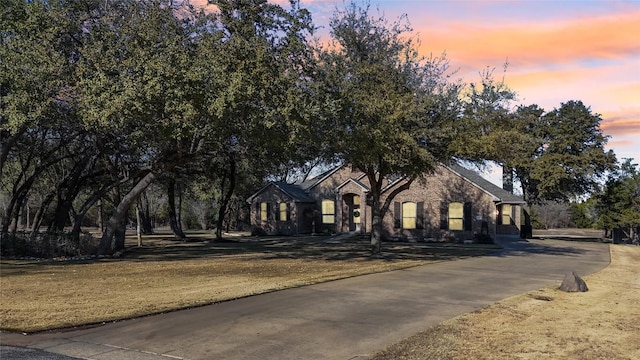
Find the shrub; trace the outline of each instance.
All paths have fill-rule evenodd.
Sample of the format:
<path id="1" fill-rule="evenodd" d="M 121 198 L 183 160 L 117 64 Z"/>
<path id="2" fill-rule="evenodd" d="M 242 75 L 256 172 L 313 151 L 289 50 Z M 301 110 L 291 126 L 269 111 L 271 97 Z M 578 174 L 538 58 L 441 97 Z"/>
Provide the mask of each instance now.
<path id="1" fill-rule="evenodd" d="M 65 232 L 61 233 L 39 233 L 33 238 L 29 232 L 19 232 L 5 237 L 1 241 L 1 252 L 2 256 L 47 258 L 81 256 L 95 254 L 100 240 L 95 238 L 89 233 L 81 233 L 77 239 L 70 233 Z"/>

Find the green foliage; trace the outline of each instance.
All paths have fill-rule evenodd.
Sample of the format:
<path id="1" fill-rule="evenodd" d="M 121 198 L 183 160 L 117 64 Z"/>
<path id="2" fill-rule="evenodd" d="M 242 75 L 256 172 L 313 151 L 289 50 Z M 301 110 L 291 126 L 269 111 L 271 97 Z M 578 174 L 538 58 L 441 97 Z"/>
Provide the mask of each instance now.
<path id="1" fill-rule="evenodd" d="M 461 118 L 456 129 L 456 135 L 450 145 L 453 153 L 459 158 L 480 163 L 491 160 L 509 164 L 513 163 L 520 150 L 519 146 L 527 142 L 527 134 L 520 129 L 519 122 L 510 110 L 510 105 L 516 95 L 514 91 L 507 87 L 503 79 L 496 80 L 492 69 L 486 69 L 480 73 L 480 83 L 470 83 L 463 94 L 463 110 Z"/>
<path id="2" fill-rule="evenodd" d="M 613 152 L 604 150 L 607 140 L 600 129 L 601 118 L 599 114 L 592 114 L 590 109 L 579 101 L 571 101 L 561 104 L 560 109 L 555 109 L 544 116 L 540 133 L 544 142 L 538 157 L 527 166 L 522 166 L 529 173 L 529 181 L 527 191 L 529 201 L 542 201 L 547 200 L 564 201 L 596 191 L 599 185 L 599 181 L 607 171 L 613 169 L 615 162 L 615 156 Z"/>
<path id="3" fill-rule="evenodd" d="M 321 136 L 335 155 L 343 161 L 364 172 L 372 185 L 373 206 L 372 217 L 372 247 L 379 252 L 380 221 L 394 196 L 390 194 L 383 205 L 380 201 L 383 179 L 389 176 L 406 176 L 411 181 L 434 170 L 440 161 L 447 161 L 451 158 L 448 149 L 452 134 L 446 130 L 452 128 L 458 113 L 458 84 L 449 82 L 448 62 L 444 57 L 426 58 L 417 55 L 416 39 L 410 36 L 410 27 L 404 17 L 391 24 L 383 16 L 376 18 L 370 15 L 368 5 L 361 7 L 352 2 L 345 5 L 345 9 L 336 11 L 330 22 L 332 41 L 329 47 L 319 54 L 320 63 L 319 76 L 321 89 L 318 91 L 328 111 L 323 114 L 325 135 Z"/>
<path id="4" fill-rule="evenodd" d="M 591 197 L 585 201 L 581 202 L 575 202 L 570 204 L 570 208 L 571 220 L 576 227 L 581 228 L 596 228 L 598 220 L 596 210 L 596 202 L 595 197 Z"/>
<path id="5" fill-rule="evenodd" d="M 375 168 L 378 176 L 396 175 L 419 176 L 433 170 L 438 161 L 447 159 L 447 144 L 440 131 L 443 127 L 449 127 L 455 119 L 458 86 L 448 82 L 448 61 L 444 58 L 422 58 L 417 54 L 416 40 L 408 36 L 410 29 L 404 18 L 390 25 L 383 17 L 377 18 L 370 17 L 368 7 L 361 8 L 350 2 L 345 10 L 337 11 L 331 21 L 333 44 L 321 55 L 322 71 L 327 103 L 333 111 L 329 120 L 333 129 L 327 137 L 331 140 L 333 150 L 345 161 L 364 171 L 368 171 Z"/>
<path id="6" fill-rule="evenodd" d="M 640 171 L 637 164 L 633 164 L 631 159 L 625 159 L 616 172 L 612 173 L 606 183 L 603 191 L 595 196 L 596 203 L 596 209 L 599 216 L 598 225 L 606 229 L 620 228 L 629 229 L 640 227 Z"/>

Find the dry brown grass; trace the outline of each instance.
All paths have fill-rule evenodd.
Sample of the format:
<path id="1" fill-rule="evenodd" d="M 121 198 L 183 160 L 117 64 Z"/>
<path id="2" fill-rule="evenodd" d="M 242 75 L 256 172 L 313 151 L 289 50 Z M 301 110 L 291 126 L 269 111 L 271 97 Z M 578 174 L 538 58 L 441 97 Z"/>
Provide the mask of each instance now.
<path id="1" fill-rule="evenodd" d="M 410 267 L 437 261 L 487 254 L 497 250 L 492 246 L 456 246 L 449 244 L 385 244 L 385 257 L 372 259 L 368 255 L 368 244 L 364 241 L 350 241 L 334 244 L 324 242 L 322 238 L 239 238 L 235 241 L 222 243 L 202 242 L 211 235 L 201 234 L 194 237 L 200 241 L 193 243 L 179 243 L 167 240 L 168 235 L 146 237 L 142 248 L 133 247 L 134 240 L 130 239 L 130 249 L 123 258 L 115 260 L 106 259 L 88 262 L 76 262 L 1 261 L 0 266 L 0 328 L 5 330 L 29 332 L 123 319 L 213 303 L 277 290 L 364 274 Z"/>
<path id="2" fill-rule="evenodd" d="M 490 306 L 480 311 L 460 316 L 411 337 L 390 347 L 372 358 L 376 360 L 395 359 L 413 360 L 422 359 L 640 359 L 640 247 L 617 245 L 611 247 L 612 264 L 602 271 L 585 278 L 590 291 L 583 293 L 566 293 L 554 288 L 548 288 L 513 297 Z"/>

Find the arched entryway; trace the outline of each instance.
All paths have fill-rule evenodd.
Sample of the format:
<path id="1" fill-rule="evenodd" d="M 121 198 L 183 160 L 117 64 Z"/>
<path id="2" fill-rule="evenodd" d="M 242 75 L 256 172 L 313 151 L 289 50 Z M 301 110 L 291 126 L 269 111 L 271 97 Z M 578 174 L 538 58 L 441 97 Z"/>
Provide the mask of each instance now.
<path id="1" fill-rule="evenodd" d="M 349 193 L 342 196 L 343 202 L 343 213 L 342 222 L 343 231 L 354 232 L 359 232 L 362 230 L 361 225 L 363 216 L 361 204 L 361 195 Z"/>

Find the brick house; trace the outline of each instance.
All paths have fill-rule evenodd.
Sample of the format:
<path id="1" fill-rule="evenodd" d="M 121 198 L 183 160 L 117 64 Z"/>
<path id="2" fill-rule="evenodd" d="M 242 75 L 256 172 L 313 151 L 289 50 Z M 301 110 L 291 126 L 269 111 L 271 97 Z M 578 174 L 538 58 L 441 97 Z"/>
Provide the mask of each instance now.
<path id="1" fill-rule="evenodd" d="M 383 237 L 387 239 L 412 239 L 416 240 L 454 238 L 460 240 L 473 239 L 475 234 L 486 233 L 492 237 L 496 234 L 520 234 L 521 210 L 524 203 L 523 199 L 491 183 L 473 171 L 458 165 L 440 165 L 435 173 L 422 180 L 416 180 L 406 189 L 397 195 L 383 219 Z M 346 165 L 338 167 L 300 184 L 289 184 L 281 182 L 270 182 L 246 200 L 251 206 L 251 224 L 253 234 L 292 235 L 327 232 L 332 233 L 359 232 L 367 233 L 371 231 L 370 216 L 371 208 L 366 203 L 369 184 L 365 174 Z M 381 202 L 396 187 L 401 185 L 407 180 L 400 178 L 384 182 Z"/>

